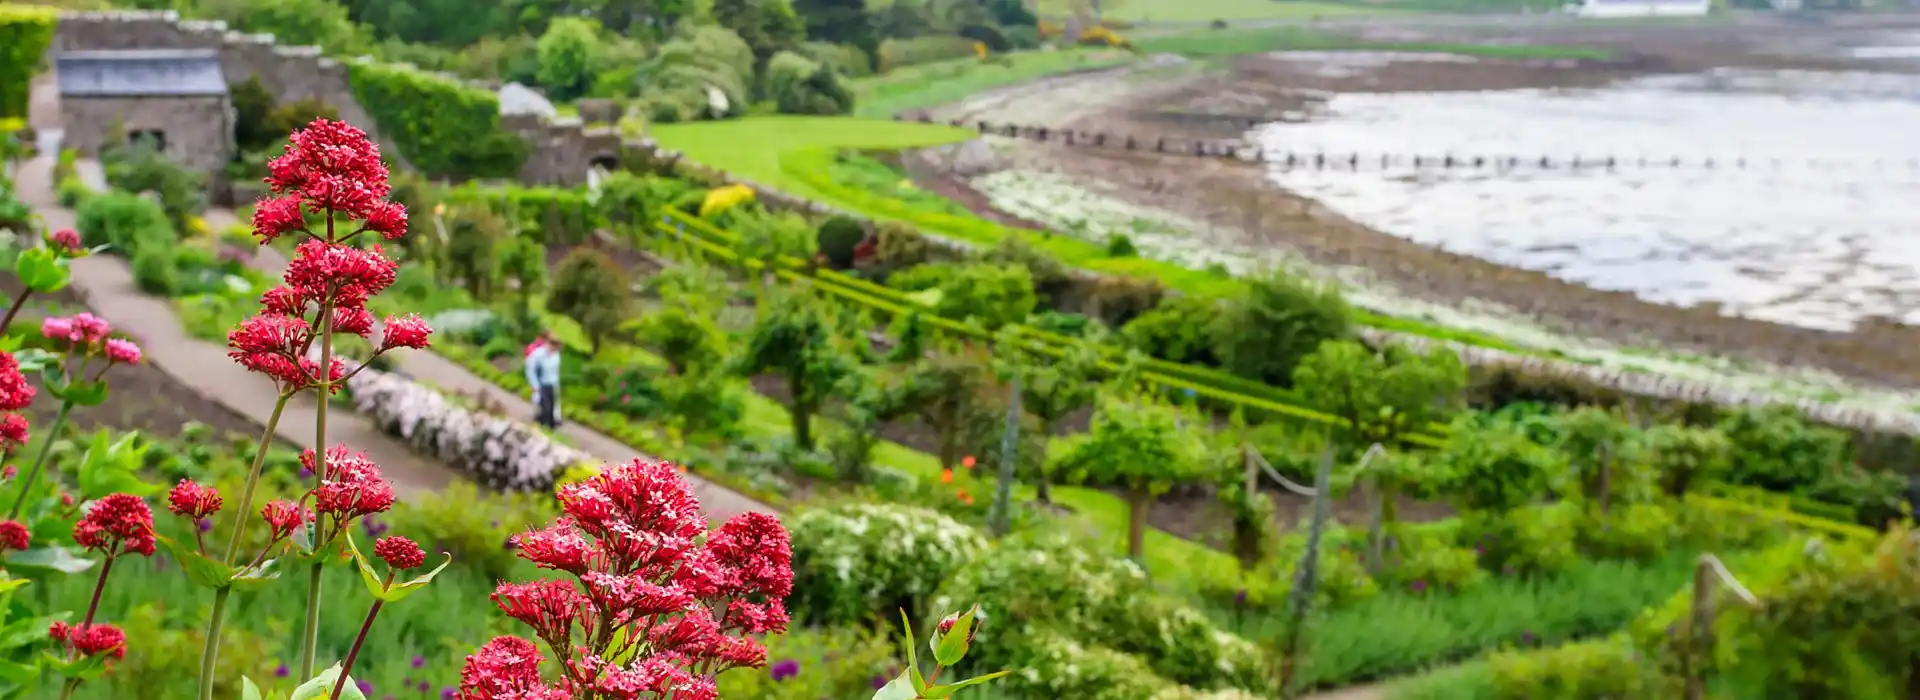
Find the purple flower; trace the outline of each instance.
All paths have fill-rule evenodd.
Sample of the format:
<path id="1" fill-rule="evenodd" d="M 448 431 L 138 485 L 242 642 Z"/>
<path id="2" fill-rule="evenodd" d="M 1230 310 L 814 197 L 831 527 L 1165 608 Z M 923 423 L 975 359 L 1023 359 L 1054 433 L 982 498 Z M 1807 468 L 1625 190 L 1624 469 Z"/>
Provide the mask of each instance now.
<path id="1" fill-rule="evenodd" d="M 798 675 L 800 668 L 799 661 L 792 659 L 784 659 L 774 663 L 770 667 L 770 677 L 776 682 L 784 680 Z"/>
<path id="2" fill-rule="evenodd" d="M 367 537 L 372 538 L 377 538 L 384 534 L 388 529 L 389 526 L 373 517 L 369 516 L 361 519 L 363 530 Z"/>
<path id="3" fill-rule="evenodd" d="M 1423 580 L 1416 580 L 1411 585 L 1411 589 L 1416 593 L 1425 591 L 1427 587 L 1427 583 Z"/>
<path id="4" fill-rule="evenodd" d="M 1522 644 L 1530 645 L 1535 642 L 1535 636 L 1531 631 L 1522 632 L 1521 639 Z"/>
<path id="5" fill-rule="evenodd" d="M 456 688 L 448 686 L 450 687 L 443 687 L 440 696 L 441 700 L 453 700 L 457 693 Z"/>
<path id="6" fill-rule="evenodd" d="M 882 676 L 876 675 L 871 680 L 871 685 L 873 689 L 878 690 L 884 688 L 888 682 L 886 678 Z"/>
<path id="7" fill-rule="evenodd" d="M 290 672 L 288 668 L 285 664 L 279 664 L 274 671 L 274 676 L 277 678 L 287 678 Z"/>
<path id="8" fill-rule="evenodd" d="M 309 469 L 303 466 L 300 470 L 299 475 L 300 478 L 303 479 L 311 478 L 313 476 L 313 472 Z"/>
<path id="9" fill-rule="evenodd" d="M 423 694 L 429 692 L 430 688 L 430 682 L 423 680 L 417 684 L 418 691 Z"/>
<path id="10" fill-rule="evenodd" d="M 426 661 L 423 656 L 414 656 L 411 661 L 411 667 L 415 669 L 419 669 L 423 667 Z"/>
<path id="11" fill-rule="evenodd" d="M 503 549 L 509 551 L 517 549 L 517 544 L 514 540 L 513 535 L 506 538 L 503 544 Z"/>
<path id="12" fill-rule="evenodd" d="M 1236 592 L 1233 600 L 1235 606 L 1243 606 L 1247 603 L 1248 593 L 1246 589 L 1241 589 Z"/>
<path id="13" fill-rule="evenodd" d="M 196 521 L 196 525 L 200 533 L 205 533 L 210 532 L 213 528 L 213 524 L 209 519 L 201 518 Z"/>
<path id="14" fill-rule="evenodd" d="M 357 680 L 356 685 L 360 690 L 363 695 L 371 694 L 373 690 L 373 686 L 371 682 L 363 679 L 364 680 Z"/>

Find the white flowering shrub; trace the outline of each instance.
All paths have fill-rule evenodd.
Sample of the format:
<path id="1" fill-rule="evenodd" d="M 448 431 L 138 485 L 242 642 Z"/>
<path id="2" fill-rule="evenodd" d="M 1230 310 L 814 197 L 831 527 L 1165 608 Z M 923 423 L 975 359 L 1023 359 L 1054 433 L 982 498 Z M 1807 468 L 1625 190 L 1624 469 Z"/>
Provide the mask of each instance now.
<path id="1" fill-rule="evenodd" d="M 981 601 L 983 623 L 977 635 L 980 668 L 1050 668 L 1051 662 L 1031 657 L 1058 651 L 1035 648 L 1032 642 L 1056 634 L 1068 634 L 1084 643 L 1094 640 L 1115 652 L 1137 656 L 1142 666 L 1166 685 L 1182 684 L 1208 689 L 1260 687 L 1267 677 L 1262 651 L 1248 640 L 1226 632 L 1184 603 L 1158 595 L 1139 566 L 1128 559 L 1092 552 L 1064 536 L 1049 535 L 1006 542 L 960 570 L 941 588 L 932 603 L 937 610 L 965 601 Z"/>
<path id="2" fill-rule="evenodd" d="M 878 613 L 885 619 L 897 616 L 896 609 L 903 609 L 916 616 L 930 612 L 926 604 L 943 580 L 979 557 L 987 548 L 987 540 L 974 529 L 934 510 L 885 504 L 851 504 L 803 511 L 787 521 L 793 554 L 794 590 L 787 603 L 796 616 L 820 623 L 861 622 Z"/>
<path id="3" fill-rule="evenodd" d="M 550 491 L 559 475 L 574 465 L 592 461 L 590 456 L 558 443 L 535 428 L 516 421 L 472 411 L 453 402 L 435 390 L 392 374 L 366 369 L 349 379 L 347 385 L 357 411 L 369 417 L 378 428 L 408 443 L 413 449 L 443 462 L 487 488 L 504 491 Z"/>

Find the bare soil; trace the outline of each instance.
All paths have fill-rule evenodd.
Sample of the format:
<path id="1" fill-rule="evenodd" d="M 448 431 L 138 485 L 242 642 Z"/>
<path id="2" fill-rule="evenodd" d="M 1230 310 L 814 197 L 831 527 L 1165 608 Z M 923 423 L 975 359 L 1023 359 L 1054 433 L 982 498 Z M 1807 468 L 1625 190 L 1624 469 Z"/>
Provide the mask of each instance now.
<path id="1" fill-rule="evenodd" d="M 1363 267 L 1404 295 L 1450 304 L 1489 302 L 1511 309 L 1560 333 L 1794 366 L 1823 368 L 1856 380 L 1889 387 L 1920 388 L 1920 330 L 1885 322 L 1869 322 L 1846 334 L 1723 316 L 1716 304 L 1681 308 L 1645 302 L 1628 293 L 1600 291 L 1538 273 L 1444 252 L 1367 228 L 1271 183 L 1262 165 L 1230 159 L 1200 158 L 1022 141 L 997 144 L 1020 154 L 1019 160 L 1124 194 L 1129 200 L 1209 223 L 1242 246 L 1287 248 L 1320 265 Z M 1056 112 L 1055 126 L 1093 132 L 1191 138 L 1235 138 L 1249 122 L 1296 118 L 1332 92 L 1428 91 L 1595 85 L 1638 75 L 1732 67 L 1822 70 L 1866 68 L 1866 64 L 1832 58 L 1819 50 L 1861 38 L 1858 29 L 1778 24 L 1530 28 L 1499 32 L 1498 41 L 1589 46 L 1614 50 L 1616 58 L 1605 61 L 1479 60 L 1473 62 L 1393 61 L 1363 70 L 1333 71 L 1313 63 L 1264 55 L 1241 57 L 1225 72 L 1176 74 L 1156 80 L 1117 79 L 1113 73 L 1070 76 L 1032 86 L 1012 88 L 936 112 L 940 119 L 992 120 L 1031 116 L 1072 87 L 1106 93 L 1097 103 L 1088 98 Z M 990 208 L 964 181 L 924 159 L 912 173 L 918 183 L 991 215 Z M 1392 27 L 1359 32 L 1373 40 L 1469 42 L 1487 40 L 1491 31 L 1457 27 L 1423 31 Z M 1920 25 L 1920 17 L 1880 19 L 1886 29 Z"/>

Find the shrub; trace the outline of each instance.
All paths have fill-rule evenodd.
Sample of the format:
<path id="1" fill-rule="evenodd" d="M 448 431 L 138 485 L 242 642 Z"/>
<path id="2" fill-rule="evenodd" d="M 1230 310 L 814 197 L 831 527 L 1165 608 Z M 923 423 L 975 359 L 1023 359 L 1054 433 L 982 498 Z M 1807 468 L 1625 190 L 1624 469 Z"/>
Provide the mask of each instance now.
<path id="1" fill-rule="evenodd" d="M 445 254 L 445 269 L 447 274 L 463 283 L 468 294 L 475 300 L 490 301 L 499 285 L 500 275 L 498 253 L 499 244 L 511 235 L 504 219 L 482 206 L 467 204 L 454 207 L 447 221 L 448 244 Z"/>
<path id="2" fill-rule="evenodd" d="M 1680 521 L 1669 506 L 1658 502 L 1621 504 L 1604 513 L 1590 507 L 1580 531 L 1580 542 L 1590 556 L 1613 557 L 1646 560 L 1663 555 L 1682 534 Z"/>
<path id="3" fill-rule="evenodd" d="M 812 259 L 816 250 L 817 235 L 814 229 L 801 215 L 790 212 L 769 212 L 761 207 L 734 207 L 723 217 L 737 238 L 736 251 L 743 259 L 769 261 L 785 256 L 808 260 Z"/>
<path id="4" fill-rule="evenodd" d="M 379 128 L 381 135 L 395 144 L 411 165 L 432 176 L 454 178 L 503 178 L 516 176 L 531 147 L 523 140 L 503 130 L 496 93 L 404 66 L 360 61 L 349 66 L 349 78 L 356 101 L 367 109 Z"/>
<path id="5" fill-rule="evenodd" d="M 974 263 L 937 263 L 919 266 L 893 275 L 888 279 L 888 285 L 911 293 L 935 288 L 940 292 L 934 310 L 942 316 L 976 323 L 989 330 L 1024 321 L 1032 312 L 1037 302 L 1032 278 L 1026 268 L 1013 265 L 997 265 Z"/>
<path id="6" fill-rule="evenodd" d="M 1128 322 L 1119 331 L 1126 345 L 1153 357 L 1174 362 L 1213 365 L 1219 364 L 1209 326 L 1213 318 L 1220 313 L 1220 301 L 1197 296 L 1183 296 L 1170 299 Z"/>
<path id="7" fill-rule="evenodd" d="M 776 104 L 780 113 L 814 115 L 839 115 L 851 111 L 855 98 L 836 72 L 820 63 L 793 52 L 781 52 L 774 55 L 768 65 L 765 76 L 766 91 Z"/>
<path id="8" fill-rule="evenodd" d="M 1032 698 L 1073 698 L 1077 700 L 1135 700 L 1154 697 L 1172 688 L 1172 684 L 1154 673 L 1141 658 L 1097 645 L 1099 639 L 1047 632 L 1024 642 L 1025 652 L 1019 670 L 1006 678 L 1002 686 L 1010 696 Z"/>
<path id="9" fill-rule="evenodd" d="M 934 35 L 903 39 L 889 39 L 882 42 L 876 52 L 877 72 L 885 73 L 902 67 L 932 62 L 975 56 L 974 41 L 964 37 L 949 35 Z"/>
<path id="10" fill-rule="evenodd" d="M 817 248 L 834 268 L 843 269 L 852 267 L 855 256 L 855 249 L 866 236 L 865 230 L 858 221 L 844 215 L 836 215 L 822 222 L 817 230 Z"/>
<path id="11" fill-rule="evenodd" d="M 643 316 L 633 329 L 638 341 L 657 352 L 675 373 L 714 367 L 722 360 L 726 349 L 726 337 L 724 332 L 710 320 L 683 306 L 666 306 Z"/>
<path id="12" fill-rule="evenodd" d="M 769 667 L 791 664 L 793 675 L 779 678 L 769 671 L 745 671 L 721 674 L 716 680 L 718 697 L 769 700 L 818 700 L 822 698 L 855 698 L 871 696 L 877 679 L 886 679 L 899 664 L 895 657 L 899 650 L 884 633 L 853 628 L 795 628 L 782 635 L 766 638 Z"/>
<path id="13" fill-rule="evenodd" d="M 873 75 L 872 57 L 860 47 L 847 44 L 835 44 L 823 42 L 808 42 L 801 47 L 801 52 L 807 57 L 824 65 L 848 78 L 858 78 Z"/>
<path id="14" fill-rule="evenodd" d="M 1502 652 L 1492 656 L 1490 661 L 1498 700 L 1533 700 L 1539 698 L 1554 698 L 1558 700 L 1616 700 L 1657 695 L 1655 676 L 1624 639 L 1608 639 L 1599 641 L 1575 643 L 1536 652 Z"/>
<path id="15" fill-rule="evenodd" d="M 1351 310 L 1334 285 L 1316 281 L 1302 274 L 1276 272 L 1248 282 L 1239 296 L 1216 316 L 1212 330 L 1216 351 L 1224 367 L 1240 376 L 1276 385 L 1285 385 L 1290 379 L 1294 367 L 1326 341 L 1346 337 L 1351 329 Z"/>
<path id="16" fill-rule="evenodd" d="M 1575 545 L 1575 538 L 1583 521 L 1580 506 L 1570 501 L 1548 505 L 1533 505 L 1515 509 L 1507 516 L 1506 527 L 1486 534 L 1482 542 L 1490 540 L 1489 559 L 1515 571 L 1543 574 L 1557 574 L 1581 562 L 1580 554 Z"/>
<path id="17" fill-rule="evenodd" d="M 132 273 L 138 288 L 145 293 L 161 296 L 171 296 L 179 286 L 172 251 L 162 248 L 150 247 L 133 254 L 131 262 Z"/>
<path id="18" fill-rule="evenodd" d="M 35 6 L 8 4 L 0 7 L 0 118 L 27 116 L 29 88 L 33 78 L 39 74 L 45 52 L 52 42 L 58 18 L 57 10 Z"/>
<path id="19" fill-rule="evenodd" d="M 77 208 L 83 199 L 93 194 L 92 189 L 83 181 L 76 176 L 70 176 L 60 180 L 57 187 L 57 200 L 60 206 L 67 208 Z"/>
<path id="20" fill-rule="evenodd" d="M 1508 424 L 1478 425 L 1463 420 L 1456 421 L 1452 437 L 1435 457 L 1443 472 L 1438 488 L 1462 509 L 1502 512 L 1520 507 L 1545 494 L 1549 477 L 1565 471 L 1564 457 L 1533 442 L 1521 428 Z"/>
<path id="21" fill-rule="evenodd" d="M 739 35 L 723 27 L 708 25 L 693 27 L 661 45 L 658 53 L 639 73 L 643 88 L 642 109 L 652 120 L 665 123 L 710 118 L 736 117 L 745 114 L 750 101 L 748 87 L 754 75 L 754 56 L 752 50 Z M 721 96 L 717 104 L 709 90 L 717 90 Z"/>
<path id="22" fill-rule="evenodd" d="M 116 254 L 131 256 L 146 248 L 163 248 L 173 244 L 175 237 L 164 211 L 157 202 L 142 196 L 123 192 L 109 192 L 86 198 L 76 213 L 76 228 L 87 246 L 109 245 Z"/>
<path id="23" fill-rule="evenodd" d="M 982 256 L 981 260 L 988 263 L 1020 265 L 1028 270 L 1036 292 L 1048 306 L 1057 306 L 1061 295 L 1072 286 L 1074 279 L 1071 269 L 1054 256 L 1027 243 L 1023 237 L 1009 236 L 1003 238 Z"/>
<path id="24" fill-rule="evenodd" d="M 1845 434 L 1833 429 L 1810 424 L 1791 406 L 1774 405 L 1766 408 L 1737 411 L 1723 419 L 1719 427 L 1731 443 L 1731 481 L 1778 491 L 1792 491 L 1817 483 L 1824 472 L 1840 467 L 1845 459 L 1847 440 Z"/>
<path id="25" fill-rule="evenodd" d="M 502 493 L 483 493 L 469 481 L 456 480 L 443 490 L 422 492 L 409 499 L 407 508 L 399 508 L 381 516 L 382 524 L 410 535 L 429 551 L 450 553 L 462 567 L 472 568 L 487 580 L 504 579 L 513 573 L 519 562 L 518 551 L 504 546 L 509 537 L 543 524 L 552 517 L 552 500 L 548 494 L 537 491 Z"/>
<path id="26" fill-rule="evenodd" d="M 804 510 L 788 522 L 793 550 L 794 592 L 788 603 L 797 615 L 818 623 L 860 622 L 877 611 L 884 615 L 899 608 L 922 615 L 934 610 L 930 599 L 943 581 L 965 568 L 987 549 L 987 542 L 977 531 L 944 515 L 922 509 L 894 505 L 856 504 Z"/>
<path id="27" fill-rule="evenodd" d="M 911 226 L 897 222 L 883 222 L 876 228 L 876 256 L 879 263 L 890 268 L 908 267 L 924 263 L 931 259 L 932 251 L 924 236 Z"/>
<path id="28" fill-rule="evenodd" d="M 113 188 L 132 193 L 154 192 L 173 230 L 185 232 L 189 219 L 201 213 L 206 207 L 206 176 L 202 173 L 186 168 L 162 154 L 151 141 L 141 140 L 129 145 L 109 147 L 102 152 L 101 159 L 107 181 Z"/>
<path id="29" fill-rule="evenodd" d="M 1106 256 L 1113 258 L 1129 258 L 1138 256 L 1138 250 L 1129 237 L 1122 234 L 1114 234 L 1108 240 L 1106 246 Z"/>
<path id="30" fill-rule="evenodd" d="M 481 414 L 456 405 L 438 392 L 405 379 L 369 368 L 351 376 L 347 384 L 357 411 L 367 415 L 376 426 L 492 490 L 550 491 L 558 475 L 573 465 L 593 461 L 591 457 L 556 442 L 538 430 L 509 419 Z"/>
<path id="31" fill-rule="evenodd" d="M 630 295 L 625 273 L 605 253 L 589 248 L 577 248 L 564 258 L 554 276 L 546 306 L 548 310 L 568 317 L 577 322 L 586 334 L 592 351 L 597 353 L 603 340 L 617 329 L 630 303 Z"/>

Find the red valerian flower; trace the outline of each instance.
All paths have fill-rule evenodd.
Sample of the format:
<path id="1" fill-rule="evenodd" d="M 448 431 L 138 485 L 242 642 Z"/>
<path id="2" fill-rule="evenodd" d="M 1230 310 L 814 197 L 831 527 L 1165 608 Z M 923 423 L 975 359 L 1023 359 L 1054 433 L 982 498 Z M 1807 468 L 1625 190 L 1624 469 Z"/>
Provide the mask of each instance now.
<path id="1" fill-rule="evenodd" d="M 305 222 L 301 199 L 299 193 L 291 193 L 285 196 L 274 198 L 262 198 L 256 202 L 251 222 L 254 234 L 260 237 L 262 244 L 269 244 L 284 234 L 305 231 Z"/>
<path id="2" fill-rule="evenodd" d="M 365 227 L 370 231 L 378 233 L 388 240 L 398 239 L 406 235 L 408 224 L 408 214 L 403 204 L 388 201 L 378 204 L 369 210 L 365 219 Z"/>
<path id="3" fill-rule="evenodd" d="M 46 240 L 50 248 L 59 253 L 71 257 L 83 251 L 83 244 L 81 236 L 74 229 L 68 228 L 55 231 L 47 236 Z"/>
<path id="4" fill-rule="evenodd" d="M 310 299 L 331 298 L 337 306 L 354 307 L 364 304 L 366 299 L 378 294 L 393 283 L 399 264 L 386 256 L 378 245 L 368 249 L 330 243 L 317 239 L 309 239 L 298 246 L 284 274 L 286 284 L 299 290 Z"/>
<path id="5" fill-rule="evenodd" d="M 423 349 L 429 347 L 429 337 L 432 332 L 431 327 L 417 315 L 410 314 L 403 317 L 389 317 L 385 320 L 383 336 L 380 346 L 382 351 L 398 348 Z"/>
<path id="6" fill-rule="evenodd" d="M 304 525 L 310 515 L 293 502 L 285 500 L 275 500 L 265 504 L 261 512 L 262 518 L 267 522 L 276 541 L 289 536 L 296 529 Z"/>
<path id="7" fill-rule="evenodd" d="M 69 319 L 74 335 L 69 338 L 75 342 L 97 343 L 107 339 L 111 332 L 111 326 L 107 321 L 87 312 L 82 312 Z"/>
<path id="8" fill-rule="evenodd" d="M 587 601 L 570 582 L 559 580 L 546 580 L 527 583 L 501 583 L 490 597 L 503 613 L 533 628 L 537 636 L 556 648 L 569 648 L 573 624 L 582 617 Z"/>
<path id="9" fill-rule="evenodd" d="M 115 659 L 124 658 L 126 651 L 126 635 L 121 629 L 113 625 L 96 623 L 73 631 L 69 634 L 68 643 L 83 656 L 88 657 L 106 654 Z"/>
<path id="10" fill-rule="evenodd" d="M 105 355 L 111 363 L 138 365 L 142 359 L 142 352 L 138 345 L 129 340 L 119 339 L 110 339 L 105 342 Z"/>
<path id="11" fill-rule="evenodd" d="M 418 568 L 424 564 L 426 554 L 418 545 L 406 537 L 393 536 L 377 540 L 374 549 L 375 555 L 396 571 Z"/>
<path id="12" fill-rule="evenodd" d="M 333 211 L 364 220 L 390 193 L 388 169 L 381 159 L 379 148 L 363 131 L 342 121 L 318 119 L 290 134 L 284 153 L 268 162 L 269 175 L 265 180 L 274 194 L 299 194 L 310 212 Z"/>
<path id="13" fill-rule="evenodd" d="M 25 525 L 15 520 L 7 520 L 0 523 L 0 550 L 24 551 L 30 547 L 31 541 L 31 535 Z"/>
<path id="14" fill-rule="evenodd" d="M 538 668 L 544 658 L 532 642 L 513 636 L 501 636 L 492 640 L 467 657 L 461 675 L 458 698 L 462 700 L 567 700 L 569 694 L 560 689 L 544 685 L 541 681 Z"/>
<path id="15" fill-rule="evenodd" d="M 324 470 L 315 468 L 312 450 L 305 452 L 301 458 L 303 465 L 320 475 L 320 485 L 314 489 L 314 509 L 320 517 L 332 516 L 339 525 L 353 518 L 386 511 L 392 506 L 396 498 L 391 483 L 384 479 L 378 466 L 361 453 L 349 454 L 345 445 L 338 445 L 329 449 Z"/>
<path id="16" fill-rule="evenodd" d="M 73 540 L 87 549 L 100 551 L 109 556 L 130 552 L 152 557 L 155 546 L 152 512 L 145 502 L 132 494 L 114 493 L 95 501 L 86 514 L 74 527 Z"/>
<path id="17" fill-rule="evenodd" d="M 595 555 L 595 548 L 568 518 L 562 517 L 548 528 L 531 531 L 513 536 L 512 541 L 518 549 L 520 556 L 541 568 L 558 570 L 578 575 L 587 572 L 589 564 Z"/>
<path id="18" fill-rule="evenodd" d="M 23 410 L 30 405 L 36 394 L 36 389 L 26 381 L 16 357 L 11 352 L 0 352 L 0 410 L 14 411 Z"/>
<path id="19" fill-rule="evenodd" d="M 56 641 L 64 642 L 68 641 L 73 631 L 73 627 L 62 621 L 51 622 L 48 632 L 50 638 Z"/>
<path id="20" fill-rule="evenodd" d="M 0 452 L 11 452 L 26 444 L 29 438 L 29 427 L 27 419 L 19 414 L 7 414 L 0 417 Z"/>
<path id="21" fill-rule="evenodd" d="M 199 484 L 189 479 L 182 479 L 169 493 L 168 510 L 174 514 L 197 520 L 207 517 L 219 511 L 223 504 L 221 496 L 216 488 Z"/>

